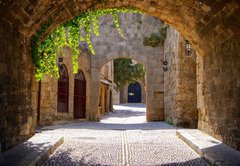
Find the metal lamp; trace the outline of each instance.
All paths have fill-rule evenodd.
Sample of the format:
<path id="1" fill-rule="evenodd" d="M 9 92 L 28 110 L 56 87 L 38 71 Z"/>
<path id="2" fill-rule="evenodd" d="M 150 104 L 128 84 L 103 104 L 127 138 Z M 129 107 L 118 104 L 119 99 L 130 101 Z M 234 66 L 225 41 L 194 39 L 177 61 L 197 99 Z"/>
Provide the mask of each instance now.
<path id="1" fill-rule="evenodd" d="M 60 67 L 63 63 L 63 57 L 59 57 L 58 62 Z"/>
<path id="2" fill-rule="evenodd" d="M 191 43 L 187 40 L 185 40 L 185 53 L 187 56 L 191 56 L 192 52 L 192 47 Z"/>

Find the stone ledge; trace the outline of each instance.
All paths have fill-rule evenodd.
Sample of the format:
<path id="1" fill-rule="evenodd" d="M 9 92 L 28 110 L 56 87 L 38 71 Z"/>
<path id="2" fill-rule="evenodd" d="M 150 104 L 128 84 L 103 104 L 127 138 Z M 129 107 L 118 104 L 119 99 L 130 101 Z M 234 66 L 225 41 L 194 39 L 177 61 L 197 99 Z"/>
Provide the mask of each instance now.
<path id="1" fill-rule="evenodd" d="M 8 151 L 2 154 L 0 158 L 0 165 L 3 166 L 35 166 L 42 165 L 55 150 L 64 142 L 64 138 L 61 136 L 52 135 L 48 134 L 43 134 L 39 133 L 37 134 L 36 134 L 31 138 L 25 142 L 16 146 Z"/>
<path id="2" fill-rule="evenodd" d="M 235 166 L 240 165 L 240 152 L 236 150 L 216 139 L 199 130 L 195 129 L 179 129 L 181 130 L 177 130 L 176 135 L 189 146 L 197 153 L 212 165 L 213 165 L 222 166 L 220 165 Z"/>

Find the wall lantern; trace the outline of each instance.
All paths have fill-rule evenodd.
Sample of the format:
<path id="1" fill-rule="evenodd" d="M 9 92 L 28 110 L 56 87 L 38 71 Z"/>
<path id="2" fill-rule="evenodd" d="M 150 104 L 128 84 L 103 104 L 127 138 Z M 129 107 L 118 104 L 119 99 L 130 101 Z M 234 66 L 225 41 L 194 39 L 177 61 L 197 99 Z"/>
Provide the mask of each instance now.
<path id="1" fill-rule="evenodd" d="M 191 43 L 187 40 L 185 40 L 185 52 L 186 56 L 191 56 L 192 54 L 192 47 Z"/>
<path id="2" fill-rule="evenodd" d="M 163 65 L 168 65 L 168 61 L 164 60 L 163 63 Z"/>
<path id="3" fill-rule="evenodd" d="M 60 67 L 63 63 L 63 57 L 59 57 L 58 62 Z"/>

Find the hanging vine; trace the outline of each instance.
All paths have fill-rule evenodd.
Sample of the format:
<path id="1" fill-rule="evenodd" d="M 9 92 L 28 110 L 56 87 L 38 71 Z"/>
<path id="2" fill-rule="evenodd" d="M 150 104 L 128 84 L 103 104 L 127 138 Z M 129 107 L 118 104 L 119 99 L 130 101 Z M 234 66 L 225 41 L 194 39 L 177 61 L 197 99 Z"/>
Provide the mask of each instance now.
<path id="1" fill-rule="evenodd" d="M 154 33 L 150 34 L 150 36 L 145 37 L 143 41 L 143 43 L 145 46 L 149 46 L 156 47 L 160 45 L 163 45 L 165 40 L 167 31 L 168 25 L 163 24 L 159 29 L 159 32 L 158 33 Z"/>
<path id="2" fill-rule="evenodd" d="M 58 68 L 56 61 L 57 51 L 62 56 L 62 47 L 67 46 L 71 47 L 72 51 L 72 56 L 73 72 L 77 74 L 78 68 L 78 57 L 80 53 L 79 46 L 79 40 L 82 42 L 86 42 L 91 53 L 91 54 L 95 55 L 95 51 L 92 44 L 91 40 L 92 34 L 91 32 L 97 36 L 100 36 L 99 29 L 99 22 L 98 17 L 106 15 L 112 15 L 114 19 L 114 22 L 118 31 L 121 36 L 124 36 L 120 28 L 120 25 L 117 13 L 125 13 L 129 12 L 136 13 L 141 13 L 135 9 L 121 9 L 116 8 L 114 9 L 104 9 L 85 12 L 61 25 L 57 28 L 43 40 L 44 35 L 53 22 L 53 19 L 43 25 L 36 35 L 32 37 L 32 53 L 33 61 L 36 66 L 37 70 L 35 75 L 37 80 L 41 80 L 44 74 L 49 74 L 47 75 L 59 77 Z M 84 32 L 84 34 L 81 33 Z"/>

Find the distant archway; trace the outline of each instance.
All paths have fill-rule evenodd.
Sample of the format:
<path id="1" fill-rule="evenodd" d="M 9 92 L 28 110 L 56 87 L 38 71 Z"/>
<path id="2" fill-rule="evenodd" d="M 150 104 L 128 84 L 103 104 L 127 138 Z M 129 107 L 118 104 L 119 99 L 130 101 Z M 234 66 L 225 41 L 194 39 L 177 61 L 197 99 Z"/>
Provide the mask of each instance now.
<path id="1" fill-rule="evenodd" d="M 82 71 L 83 70 L 79 70 L 77 74 L 75 75 L 74 82 L 74 118 L 76 119 L 85 118 L 86 116 L 86 82 L 84 74 Z"/>
<path id="2" fill-rule="evenodd" d="M 141 85 L 137 82 L 133 83 L 131 83 L 128 87 L 128 103 L 141 103 Z"/>
<path id="3" fill-rule="evenodd" d="M 59 71 L 60 79 L 59 77 L 58 84 L 58 97 L 57 108 L 57 112 L 68 112 L 68 108 L 69 92 L 69 78 L 67 69 L 65 65 L 61 65 Z"/>

